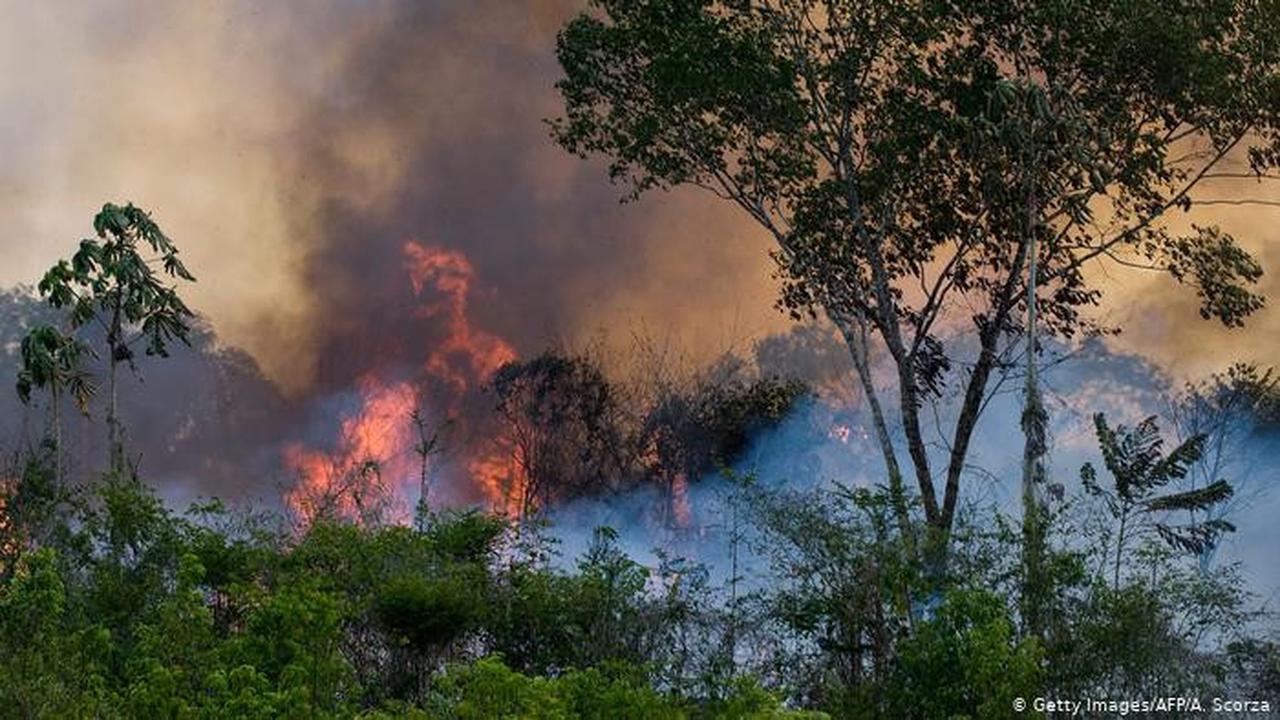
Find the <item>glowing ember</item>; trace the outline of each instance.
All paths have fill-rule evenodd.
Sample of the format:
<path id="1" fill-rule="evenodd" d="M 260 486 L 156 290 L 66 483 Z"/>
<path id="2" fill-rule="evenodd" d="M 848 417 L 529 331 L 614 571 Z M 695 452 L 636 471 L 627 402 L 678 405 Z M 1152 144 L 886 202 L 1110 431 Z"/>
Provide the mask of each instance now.
<path id="1" fill-rule="evenodd" d="M 686 475 L 682 472 L 676 474 L 671 483 L 671 509 L 676 528 L 686 529 L 692 525 L 692 508 L 690 499 L 688 495 L 688 484 Z"/>
<path id="2" fill-rule="evenodd" d="M 842 443 L 847 444 L 851 437 L 852 432 L 850 426 L 842 424 L 834 425 L 829 434 L 830 437 Z"/>

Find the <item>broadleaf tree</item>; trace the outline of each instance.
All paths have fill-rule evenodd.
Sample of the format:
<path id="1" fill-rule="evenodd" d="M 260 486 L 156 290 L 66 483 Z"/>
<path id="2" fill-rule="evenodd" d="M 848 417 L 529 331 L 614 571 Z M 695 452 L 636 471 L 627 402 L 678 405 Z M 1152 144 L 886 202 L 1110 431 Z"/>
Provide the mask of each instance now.
<path id="1" fill-rule="evenodd" d="M 123 206 L 107 203 L 93 220 L 96 238 L 83 239 L 70 260 L 61 260 L 47 271 L 37 286 L 39 291 L 53 307 L 67 310 L 72 329 L 94 324 L 101 330 L 106 346 L 107 382 L 106 414 L 110 471 L 117 474 L 125 470 L 123 432 L 118 410 L 118 374 L 121 363 L 133 367 L 136 346 L 143 344 L 147 355 L 166 356 L 173 341 L 187 342 L 193 314 L 168 280 L 195 281 L 178 256 L 178 249 L 145 211 L 131 204 Z"/>
<path id="2" fill-rule="evenodd" d="M 33 390 L 48 390 L 55 481 L 62 483 L 62 424 L 61 407 L 64 394 L 70 394 L 82 414 L 88 414 L 89 403 L 96 392 L 95 379 L 85 366 L 86 360 L 94 355 L 92 349 L 80 339 L 64 333 L 51 325 L 40 325 L 31 329 L 20 343 L 21 368 L 17 376 L 16 390 L 20 400 L 25 404 L 30 402 Z"/>
<path id="3" fill-rule="evenodd" d="M 593 0 L 591 10 L 569 21 L 557 38 L 564 114 L 550 122 L 555 140 L 573 154 L 607 157 L 609 174 L 631 200 L 651 190 L 695 185 L 736 206 L 772 236 L 783 287 L 779 306 L 796 316 L 822 312 L 846 342 L 886 468 L 902 533 L 912 534 L 904 481 L 913 474 L 935 558 L 944 560 L 978 419 L 1018 350 L 1029 287 L 1036 287 L 1040 337 L 1065 338 L 1102 329 L 1086 311 L 1102 297 L 1089 266 L 1135 265 L 1165 273 L 1197 294 L 1202 317 L 1237 327 L 1264 302 L 1254 288 L 1262 267 L 1227 232 L 1212 224 L 1186 222 L 1196 205 L 1218 201 L 1201 192 L 1205 181 L 1217 178 L 1271 179 L 1280 158 L 1280 9 L 1274 1 L 981 0 L 960 3 L 943 0 Z M 948 396 L 956 398 L 946 426 L 931 436 L 932 417 L 922 409 Z M 1024 281 L 1034 239 L 1036 283 Z M 886 357 L 888 382 L 876 370 Z"/>

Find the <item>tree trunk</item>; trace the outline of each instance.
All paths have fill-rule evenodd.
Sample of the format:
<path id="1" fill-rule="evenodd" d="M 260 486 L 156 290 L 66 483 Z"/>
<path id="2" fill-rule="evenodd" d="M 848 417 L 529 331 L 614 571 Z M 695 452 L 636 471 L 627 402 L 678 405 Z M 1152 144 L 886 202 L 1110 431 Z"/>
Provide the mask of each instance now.
<path id="1" fill-rule="evenodd" d="M 126 357 L 127 347 L 122 341 L 122 301 L 117 293 L 107 336 L 109 371 L 109 390 L 107 414 L 109 453 L 109 472 L 114 476 L 122 476 L 124 469 L 124 451 L 117 404 L 117 385 L 118 365 Z"/>
<path id="2" fill-rule="evenodd" d="M 896 521 L 910 558 L 915 558 L 915 533 L 911 523 L 901 469 L 898 463 L 894 446 L 874 384 L 870 366 L 865 320 L 850 318 L 837 313 L 831 313 L 844 339 L 852 357 L 860 384 L 871 412 L 873 428 L 885 462 L 891 501 Z"/>
<path id="3" fill-rule="evenodd" d="M 430 513 L 429 496 L 428 471 L 428 457 L 426 452 L 421 453 L 420 474 L 420 495 L 415 515 L 415 522 L 419 531 L 425 531 L 427 526 L 427 519 Z"/>
<path id="4" fill-rule="evenodd" d="M 112 355 L 109 365 L 108 381 L 109 387 L 107 415 L 109 450 L 109 470 L 114 476 L 123 472 L 123 449 L 118 415 L 117 398 L 117 378 L 118 362 L 115 358 L 116 349 L 113 343 L 108 350 Z"/>
<path id="5" fill-rule="evenodd" d="M 1037 316 L 1037 208 L 1034 193 L 1029 193 L 1027 215 L 1028 235 L 1027 325 L 1026 330 L 1027 371 L 1024 408 L 1021 422 L 1024 435 L 1024 452 L 1022 474 L 1023 527 L 1023 569 L 1022 608 L 1023 620 L 1030 634 L 1037 635 L 1041 632 L 1041 608 L 1044 591 L 1043 562 L 1044 531 L 1036 488 L 1043 480 L 1042 460 L 1046 447 L 1046 417 L 1038 389 L 1036 348 Z"/>
<path id="6" fill-rule="evenodd" d="M 998 357 L 998 343 L 1012 308 L 1015 295 L 1022 282 L 1022 271 L 1027 259 L 1027 242 L 1019 241 L 1017 252 L 1010 265 L 1009 275 L 997 296 L 993 300 L 993 314 L 979 323 L 979 338 L 981 349 L 970 375 L 960 413 L 952 438 L 941 521 L 939 525 L 949 534 L 958 502 L 960 477 L 964 469 L 970 443 L 980 415 L 991 373 L 995 368 Z"/>
<path id="7" fill-rule="evenodd" d="M 1117 535 L 1116 550 L 1113 573 L 1113 590 L 1118 590 L 1119 586 L 1119 576 L 1123 553 L 1128 511 L 1126 507 L 1122 512 L 1120 519 L 1119 528 Z"/>
<path id="8" fill-rule="evenodd" d="M 62 425 L 60 407 L 60 391 L 56 381 L 51 388 L 53 435 L 54 473 L 54 480 L 55 492 L 60 494 L 63 487 L 62 435 Z"/>

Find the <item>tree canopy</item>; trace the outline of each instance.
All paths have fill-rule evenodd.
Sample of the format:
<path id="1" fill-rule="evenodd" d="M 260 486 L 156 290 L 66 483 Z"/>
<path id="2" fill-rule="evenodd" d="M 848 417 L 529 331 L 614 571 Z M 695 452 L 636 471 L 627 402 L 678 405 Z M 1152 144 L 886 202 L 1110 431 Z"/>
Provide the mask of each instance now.
<path id="1" fill-rule="evenodd" d="M 173 341 L 189 342 L 190 326 L 195 317 L 173 286 L 166 284 L 166 278 L 191 282 L 196 280 L 179 258 L 177 248 L 147 213 L 131 203 L 123 206 L 107 203 L 94 218 L 93 224 L 97 237 L 82 240 L 70 260 L 60 260 L 40 279 L 38 290 L 54 308 L 67 309 L 68 323 L 73 330 L 95 322 L 102 331 L 107 349 L 108 385 L 106 420 L 108 428 L 111 472 L 124 471 L 123 433 L 117 409 L 117 367 L 124 362 L 133 365 L 134 345 L 144 342 L 146 355 L 166 356 Z"/>
<path id="2" fill-rule="evenodd" d="M 839 328 L 849 347 L 893 488 L 901 489 L 898 437 L 902 436 L 928 524 L 944 536 L 953 524 L 973 431 L 1020 332 L 1031 241 L 1037 246 L 1037 301 L 1045 332 L 1060 338 L 1104 329 L 1086 312 L 1102 295 L 1087 269 L 1093 263 L 1158 269 L 1198 295 L 1201 315 L 1235 327 L 1264 302 L 1255 289 L 1262 267 L 1233 237 L 1215 224 L 1186 223 L 1186 212 L 1217 201 L 1198 192 L 1206 179 L 1226 176 L 1269 177 L 1280 162 L 1280 10 L 1275 2 L 1062 0 L 1015 2 L 772 0 L 595 0 L 592 11 L 570 20 L 557 40 L 564 114 L 551 122 L 556 141 L 575 154 L 608 158 L 610 176 L 630 199 L 652 189 L 694 185 L 738 206 L 777 241 L 773 254 L 784 283 L 779 305 L 796 315 L 820 310 Z M 943 451 L 932 451 L 920 409 L 951 389 L 960 399 L 951 426 L 936 438 Z M 872 366 L 881 353 L 889 358 L 897 413 L 888 413 Z"/>

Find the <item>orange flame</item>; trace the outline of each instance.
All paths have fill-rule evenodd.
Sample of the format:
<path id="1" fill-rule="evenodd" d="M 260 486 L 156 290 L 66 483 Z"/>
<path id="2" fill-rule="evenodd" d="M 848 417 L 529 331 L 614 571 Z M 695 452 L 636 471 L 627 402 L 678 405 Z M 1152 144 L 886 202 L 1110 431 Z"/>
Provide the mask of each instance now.
<path id="1" fill-rule="evenodd" d="M 409 241 L 403 247 L 406 269 L 419 305 L 414 316 L 429 320 L 442 337 L 420 365 L 420 382 L 387 384 L 371 374 L 360 379 L 361 410 L 343 420 L 337 450 L 328 453 L 296 445 L 286 449 L 285 462 L 299 478 L 285 500 L 304 522 L 311 522 L 322 512 L 362 523 L 372 501 L 382 508 L 393 506 L 392 519 L 407 519 L 407 497 L 412 494 L 417 467 L 410 416 L 421 397 L 437 417 L 456 417 L 464 394 L 480 385 L 501 366 L 516 359 L 515 350 L 501 337 L 473 326 L 468 312 L 475 271 L 463 253 Z M 521 474 L 503 438 L 496 438 L 491 447 L 475 452 L 466 464 L 471 481 L 496 511 L 518 515 L 524 485 Z"/>
<path id="2" fill-rule="evenodd" d="M 410 240 L 404 247 L 406 262 L 415 293 L 420 299 L 428 286 L 443 297 L 443 302 L 424 305 L 416 311 L 420 317 L 433 318 L 442 322 L 446 337 L 424 362 L 423 370 L 428 377 L 444 380 L 453 386 L 459 395 L 477 383 L 482 382 L 501 366 L 516 359 L 516 354 L 512 347 L 498 336 L 472 327 L 468 317 L 468 303 L 474 271 L 464 255 L 456 251 L 427 247 Z"/>
<path id="3" fill-rule="evenodd" d="M 448 383 L 455 390 L 446 412 L 451 415 L 457 412 L 457 403 L 464 392 L 484 381 L 503 365 L 516 359 L 515 350 L 502 338 L 473 326 L 468 317 L 468 305 L 475 272 L 464 255 L 460 252 L 428 247 L 411 241 L 405 244 L 404 251 L 415 293 L 420 297 L 428 286 L 445 299 L 442 303 L 425 305 L 418 310 L 419 316 L 437 319 L 446 328 L 445 338 L 426 359 L 422 368 L 425 375 Z M 504 438 L 495 438 L 492 447 L 471 458 L 467 465 L 469 474 L 495 510 L 514 517 L 519 515 L 524 486 L 523 475 Z"/>
<path id="4" fill-rule="evenodd" d="M 407 452 L 411 444 L 407 419 L 416 406 L 416 392 L 408 382 L 383 387 L 371 375 L 361 379 L 362 407 L 355 415 L 343 418 L 337 450 L 330 453 L 306 448 L 296 443 L 285 449 L 286 464 L 298 476 L 297 484 L 286 494 L 286 502 L 307 525 L 319 518 L 343 519 L 363 522 L 377 514 L 396 520 L 407 519 L 407 509 L 401 501 L 405 487 L 396 487 L 412 476 L 412 459 Z"/>
<path id="5" fill-rule="evenodd" d="M 526 510 L 524 504 L 526 481 L 521 467 L 514 459 L 507 443 L 500 437 L 491 451 L 471 459 L 468 464 L 468 471 L 473 479 L 485 494 L 495 512 L 501 513 L 510 518 L 520 518 Z"/>
<path id="6" fill-rule="evenodd" d="M 689 529 L 692 524 L 692 505 L 688 490 L 688 481 L 685 473 L 679 472 L 674 477 L 671 484 L 671 507 L 673 519 L 677 529 Z"/>

